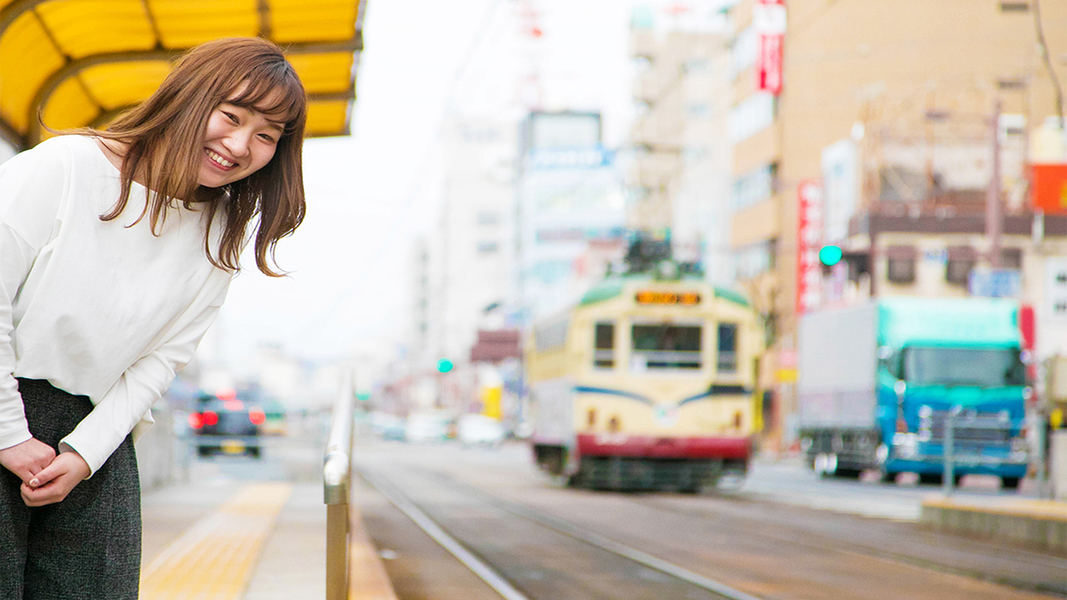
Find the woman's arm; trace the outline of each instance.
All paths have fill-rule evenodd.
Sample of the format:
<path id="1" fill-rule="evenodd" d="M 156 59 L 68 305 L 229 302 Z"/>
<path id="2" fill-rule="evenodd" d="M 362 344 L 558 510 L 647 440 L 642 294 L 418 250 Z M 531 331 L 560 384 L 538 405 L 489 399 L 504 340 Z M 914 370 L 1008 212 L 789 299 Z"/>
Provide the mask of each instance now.
<path id="1" fill-rule="evenodd" d="M 13 373 L 15 365 L 13 338 L 12 298 L 30 264 L 32 252 L 28 245 L 7 226 L 0 221 L 0 465 L 16 474 L 24 482 L 28 482 L 37 474 L 50 464 L 55 456 L 55 450 L 46 444 L 31 437 L 24 413 L 24 408 Z"/>
<path id="2" fill-rule="evenodd" d="M 217 316 L 225 297 L 229 284 L 219 289 L 215 286 L 214 296 L 205 300 L 201 298 L 178 320 L 160 347 L 138 360 L 126 370 L 120 378 L 70 434 L 61 440 L 60 452 L 76 451 L 88 464 L 91 474 L 96 472 L 169 387 L 177 372 L 191 360 L 200 341 Z"/>
<path id="3" fill-rule="evenodd" d="M 24 407 L 14 375 L 16 365 L 13 306 L 14 300 L 34 263 L 38 251 L 50 238 L 54 229 L 59 205 L 68 185 L 71 156 L 65 151 L 37 149 L 18 155 L 0 166 L 0 464 L 27 482 L 52 461 L 56 452 L 49 446 L 31 437 L 25 417 Z"/>

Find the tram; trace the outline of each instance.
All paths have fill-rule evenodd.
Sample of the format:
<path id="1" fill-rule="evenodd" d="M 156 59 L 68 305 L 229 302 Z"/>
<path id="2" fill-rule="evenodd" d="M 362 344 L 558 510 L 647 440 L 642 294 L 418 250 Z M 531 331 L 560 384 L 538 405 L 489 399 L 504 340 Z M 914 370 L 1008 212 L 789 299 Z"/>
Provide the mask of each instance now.
<path id="1" fill-rule="evenodd" d="M 583 296 L 580 302 L 564 312 L 534 324 L 526 340 L 525 365 L 529 394 L 528 421 L 532 426 L 531 444 L 537 465 L 549 474 L 566 477 L 570 485 L 599 489 L 696 491 L 715 484 L 725 475 L 737 479 L 745 475 L 762 422 L 760 394 L 756 391 L 758 364 L 765 343 L 759 317 L 742 296 L 692 277 L 661 281 L 647 275 L 608 278 Z"/>

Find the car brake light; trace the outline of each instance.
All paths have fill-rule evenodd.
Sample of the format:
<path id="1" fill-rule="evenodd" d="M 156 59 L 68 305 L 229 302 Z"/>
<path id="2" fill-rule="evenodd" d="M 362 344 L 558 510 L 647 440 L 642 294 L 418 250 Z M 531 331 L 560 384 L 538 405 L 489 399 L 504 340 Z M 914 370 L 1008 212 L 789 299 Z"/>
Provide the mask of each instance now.
<path id="1" fill-rule="evenodd" d="M 196 412 L 188 414 L 188 422 L 191 428 L 196 429 L 200 429 L 203 425 L 203 420 L 201 414 Z"/>
<path id="2" fill-rule="evenodd" d="M 213 426 L 217 424 L 219 419 L 217 413 L 213 411 L 207 411 L 202 414 L 202 422 L 204 426 Z"/>
<path id="3" fill-rule="evenodd" d="M 262 410 L 257 409 L 253 409 L 248 412 L 249 419 L 253 424 L 257 425 L 261 425 L 266 421 L 265 414 Z"/>

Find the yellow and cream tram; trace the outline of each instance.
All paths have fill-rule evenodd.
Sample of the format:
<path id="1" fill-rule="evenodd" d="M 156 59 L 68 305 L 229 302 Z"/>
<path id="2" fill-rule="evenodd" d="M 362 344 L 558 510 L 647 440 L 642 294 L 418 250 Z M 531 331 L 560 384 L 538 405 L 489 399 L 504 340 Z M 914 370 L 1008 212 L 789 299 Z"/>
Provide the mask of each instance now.
<path id="1" fill-rule="evenodd" d="M 526 342 L 525 360 L 533 450 L 538 466 L 551 474 L 568 476 L 571 484 L 601 489 L 677 489 L 690 492 L 715 484 L 722 475 L 743 476 L 754 449 L 754 436 L 762 427 L 756 375 L 763 348 L 763 331 L 756 313 L 739 294 L 712 286 L 699 279 L 655 280 L 648 276 L 611 277 L 585 295 L 577 306 L 534 325 Z"/>

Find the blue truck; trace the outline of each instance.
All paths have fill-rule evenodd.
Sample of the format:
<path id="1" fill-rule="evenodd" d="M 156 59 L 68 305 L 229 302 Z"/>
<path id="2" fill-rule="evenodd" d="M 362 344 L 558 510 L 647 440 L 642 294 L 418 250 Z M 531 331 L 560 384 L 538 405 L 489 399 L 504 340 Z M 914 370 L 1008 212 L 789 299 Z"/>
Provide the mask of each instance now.
<path id="1" fill-rule="evenodd" d="M 946 422 L 954 410 L 953 435 L 954 475 L 981 474 L 1000 476 L 1003 488 L 1016 489 L 1027 470 L 1028 448 L 1025 436 L 1025 404 L 1031 392 L 1021 345 L 1018 303 L 1010 300 L 983 298 L 925 298 L 903 297 L 881 299 L 852 307 L 814 312 L 801 317 L 798 328 L 797 389 L 799 438 L 808 463 L 819 475 L 857 478 L 864 470 L 877 470 L 884 482 L 894 481 L 900 472 L 917 473 L 921 483 L 940 483 L 943 477 Z"/>

